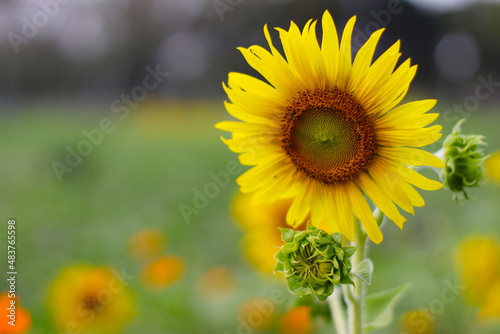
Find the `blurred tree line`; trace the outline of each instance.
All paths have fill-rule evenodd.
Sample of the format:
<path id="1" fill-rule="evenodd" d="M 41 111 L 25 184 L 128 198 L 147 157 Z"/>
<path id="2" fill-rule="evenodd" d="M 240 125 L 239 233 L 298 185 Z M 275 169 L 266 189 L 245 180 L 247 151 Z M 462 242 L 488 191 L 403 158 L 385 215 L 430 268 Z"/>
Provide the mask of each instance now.
<path id="1" fill-rule="evenodd" d="M 500 44 L 496 33 L 500 30 L 500 5 L 493 3 L 479 3 L 457 10 L 440 13 L 426 12 L 407 1 L 389 0 L 364 1 L 360 0 L 316 1 L 286 0 L 93 0 L 80 1 L 58 0 L 20 1 L 16 0 L 0 0 L 0 99 L 4 104 L 30 98 L 58 99 L 63 98 L 80 101 L 107 100 L 142 84 L 148 66 L 160 68 L 171 73 L 167 80 L 154 93 L 170 98 L 222 98 L 221 82 L 226 80 L 229 70 L 255 74 L 246 63 L 235 47 L 247 47 L 254 44 L 267 45 L 262 29 L 265 24 L 287 28 L 291 19 L 302 27 L 309 18 L 320 19 L 324 10 L 329 8 L 340 30 L 352 15 L 359 16 L 353 38 L 355 47 L 365 41 L 370 32 L 382 27 L 387 27 L 378 50 L 385 49 L 400 38 L 402 42 L 402 61 L 409 57 L 420 66 L 414 85 L 450 96 L 469 93 L 477 83 L 477 76 L 499 73 Z M 446 77 L 439 68 L 441 62 L 446 67 L 471 69 L 461 77 Z M 445 35 L 458 32 L 458 38 L 453 39 L 437 54 L 436 49 Z M 275 44 L 279 41 L 278 34 L 270 28 Z"/>

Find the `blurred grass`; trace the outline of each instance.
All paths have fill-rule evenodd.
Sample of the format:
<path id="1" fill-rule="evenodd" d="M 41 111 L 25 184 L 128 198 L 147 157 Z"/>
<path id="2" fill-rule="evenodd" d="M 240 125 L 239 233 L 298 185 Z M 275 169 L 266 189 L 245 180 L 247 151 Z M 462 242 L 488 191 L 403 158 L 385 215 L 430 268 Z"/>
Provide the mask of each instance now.
<path id="1" fill-rule="evenodd" d="M 237 158 L 220 141 L 221 132 L 212 126 L 227 117 L 220 103 L 200 102 L 168 103 L 152 102 L 143 104 L 123 121 L 102 107 L 82 112 L 69 111 L 63 106 L 27 106 L 2 115 L 0 125 L 0 203 L 5 223 L 10 217 L 17 220 L 17 247 L 18 289 L 23 305 L 31 311 L 34 324 L 33 333 L 55 333 L 45 307 L 47 288 L 62 268 L 77 263 L 87 263 L 114 267 L 136 277 L 131 284 L 138 304 L 138 316 L 126 327 L 125 333 L 237 333 L 237 309 L 246 300 L 253 298 L 269 298 L 274 288 L 283 291 L 284 286 L 276 279 L 263 277 L 255 273 L 243 259 L 240 242 L 242 232 L 232 220 L 229 210 L 232 197 L 237 188 L 233 179 L 198 215 L 193 215 L 189 224 L 184 221 L 177 205 L 183 203 L 192 205 L 194 187 L 200 189 L 211 180 L 208 173 L 226 170 L 226 163 Z M 402 232 L 392 223 L 385 225 L 384 240 L 381 245 L 370 247 L 370 254 L 375 263 L 375 277 L 369 291 L 377 291 L 410 281 L 415 283 L 413 289 L 398 307 L 397 316 L 411 309 L 430 307 L 433 300 L 439 299 L 447 280 L 454 283 L 456 276 L 453 266 L 453 248 L 458 240 L 469 233 L 500 234 L 499 208 L 500 187 L 488 185 L 470 192 L 475 199 L 464 204 L 454 203 L 448 191 L 421 192 L 427 204 L 424 208 L 416 208 L 415 216 L 405 215 L 408 219 Z M 127 251 L 127 240 L 135 233 L 146 228 L 157 228 L 165 233 L 168 240 L 167 253 L 179 255 L 186 261 L 186 276 L 179 282 L 161 293 L 143 288 L 138 277 L 142 264 L 131 259 Z M 51 166 L 53 161 L 63 162 L 67 153 L 66 146 L 74 148 L 84 137 L 81 131 L 95 129 L 103 117 L 109 117 L 116 127 L 72 172 L 65 174 L 63 182 L 59 182 Z M 234 292 L 223 302 L 207 300 L 199 293 L 197 280 L 202 273 L 217 266 L 225 266 L 233 272 L 235 279 Z M 473 308 L 464 306 L 462 295 L 456 302 L 447 304 L 442 314 L 437 315 L 438 333 L 464 333 L 479 332 L 469 326 L 473 321 Z M 472 115 L 463 130 L 485 135 L 489 153 L 500 148 L 497 126 L 500 122 L 500 114 L 483 110 Z M 389 329 L 378 333 L 397 333 L 397 323 Z M 443 133 L 448 134 L 454 124 L 446 123 Z M 6 290 L 7 284 L 2 280 L 0 290 Z"/>

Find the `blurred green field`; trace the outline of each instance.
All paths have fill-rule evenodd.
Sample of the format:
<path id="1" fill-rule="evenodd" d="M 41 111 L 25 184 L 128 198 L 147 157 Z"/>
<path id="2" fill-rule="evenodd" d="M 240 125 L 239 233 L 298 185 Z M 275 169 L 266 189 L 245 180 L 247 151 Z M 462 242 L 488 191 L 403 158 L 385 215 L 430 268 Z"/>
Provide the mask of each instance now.
<path id="1" fill-rule="evenodd" d="M 213 127 L 216 122 L 227 118 L 221 103 L 203 102 L 169 103 L 146 103 L 122 121 L 103 107 L 77 111 L 61 106 L 29 106 L 9 111 L 0 117 L 0 202 L 2 217 L 0 240 L 5 250 L 7 220 L 14 217 L 17 222 L 17 250 L 18 290 L 22 304 L 30 310 L 33 318 L 33 333 L 56 333 L 46 308 L 47 288 L 63 268 L 74 264 L 85 263 L 116 268 L 136 277 L 130 284 L 137 304 L 137 315 L 125 328 L 124 333 L 238 333 L 238 307 L 251 298 L 269 298 L 276 289 L 283 291 L 287 301 L 277 306 L 281 314 L 293 299 L 280 280 L 257 273 L 243 258 L 240 240 L 243 232 L 230 215 L 231 200 L 237 189 L 234 179 L 187 223 L 179 211 L 180 203 L 192 205 L 195 188 L 200 189 L 211 180 L 209 173 L 225 170 L 228 162 L 237 159 L 219 139 L 223 133 Z M 375 264 L 374 280 L 368 291 L 378 291 L 411 281 L 414 286 L 397 308 L 396 323 L 389 329 L 381 330 L 376 333 L 399 333 L 398 318 L 408 310 L 432 307 L 433 300 L 439 299 L 447 281 L 454 283 L 457 277 L 453 264 L 455 244 L 464 236 L 473 233 L 500 236 L 500 186 L 487 184 L 470 192 L 473 200 L 456 204 L 448 191 L 420 192 L 428 204 L 423 208 L 417 208 L 415 216 L 404 214 L 408 219 L 402 232 L 393 223 L 385 225 L 383 244 L 370 247 L 370 254 Z M 131 258 L 126 244 L 132 235 L 146 228 L 156 228 L 164 232 L 168 240 L 167 253 L 182 256 L 186 265 L 185 277 L 163 291 L 151 290 L 143 286 L 138 279 L 142 263 Z M 461 294 L 456 301 L 446 304 L 442 313 L 436 315 L 437 333 L 498 333 L 499 327 L 490 326 L 474 327 L 475 309 L 466 305 Z M 95 129 L 103 117 L 110 118 L 116 128 L 102 139 L 72 172 L 64 175 L 60 183 L 51 165 L 55 161 L 63 162 L 67 154 L 66 145 L 74 148 L 85 138 L 81 131 Z M 199 277 L 208 270 L 222 265 L 232 272 L 235 282 L 229 297 L 219 300 L 203 294 L 199 288 Z M 498 135 L 499 113 L 482 110 L 474 113 L 464 125 L 464 131 L 485 134 L 489 153 L 500 149 L 500 139 Z M 444 125 L 443 133 L 448 135 L 453 123 L 443 123 L 442 116 L 436 123 Z M 6 290 L 8 284 L 2 279 L 0 290 Z M 275 323 L 268 333 L 277 332 Z M 327 326 L 319 324 L 318 333 Z M 448 108 L 444 102 L 436 108 Z"/>

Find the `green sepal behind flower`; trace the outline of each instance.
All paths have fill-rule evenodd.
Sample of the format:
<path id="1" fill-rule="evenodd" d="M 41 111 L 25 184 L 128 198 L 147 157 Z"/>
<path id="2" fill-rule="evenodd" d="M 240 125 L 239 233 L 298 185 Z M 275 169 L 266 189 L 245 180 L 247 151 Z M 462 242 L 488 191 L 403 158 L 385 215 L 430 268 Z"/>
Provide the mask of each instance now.
<path id="1" fill-rule="evenodd" d="M 275 255 L 277 262 L 274 272 L 283 272 L 287 281 L 288 289 L 293 293 L 302 296 L 315 294 L 320 301 L 325 301 L 327 297 L 333 293 L 335 285 L 342 284 L 354 284 L 349 276 L 352 266 L 349 259 L 354 253 L 357 247 L 346 246 L 342 246 L 343 235 L 339 233 L 328 234 L 328 233 L 315 227 L 308 225 L 305 231 L 298 231 L 284 228 L 280 228 L 285 243 Z"/>
<path id="2" fill-rule="evenodd" d="M 462 192 L 468 200 L 465 188 L 478 186 L 484 174 L 484 162 L 486 158 L 481 147 L 486 145 L 483 136 L 470 134 L 466 135 L 461 133 L 461 126 L 465 119 L 461 119 L 454 127 L 451 134 L 445 140 L 443 146 L 445 167 L 440 174 L 443 181 L 443 185 L 453 192 L 456 201 L 458 192 Z"/>

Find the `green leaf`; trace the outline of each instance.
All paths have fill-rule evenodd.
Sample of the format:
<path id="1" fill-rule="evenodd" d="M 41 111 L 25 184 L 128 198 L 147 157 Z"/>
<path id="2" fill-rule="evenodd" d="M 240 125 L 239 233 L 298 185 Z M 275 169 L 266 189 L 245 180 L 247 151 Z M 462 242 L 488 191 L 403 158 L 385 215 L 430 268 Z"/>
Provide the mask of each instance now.
<path id="1" fill-rule="evenodd" d="M 284 228 L 278 228 L 281 232 L 281 236 L 283 241 L 287 243 L 288 243 L 292 242 L 294 237 L 297 232 L 296 230 Z"/>
<path id="2" fill-rule="evenodd" d="M 344 252 L 347 257 L 351 257 L 355 252 L 357 248 L 358 247 L 352 246 L 346 246 L 344 247 L 343 248 Z"/>
<path id="3" fill-rule="evenodd" d="M 307 223 L 306 230 L 309 231 L 313 231 L 319 229 L 315 227 L 310 223 L 310 222 L 309 220 Z"/>
<path id="4" fill-rule="evenodd" d="M 371 285 L 371 279 L 374 268 L 372 261 L 369 259 L 365 259 L 359 263 L 353 271 L 351 271 L 351 275 L 355 276 L 368 285 Z"/>
<path id="5" fill-rule="evenodd" d="M 327 300 L 328 295 L 323 295 L 319 294 L 321 295 L 316 295 L 318 299 L 322 302 L 325 302 L 326 298 Z"/>
<path id="6" fill-rule="evenodd" d="M 288 256 L 288 255 L 283 252 L 280 249 L 275 255 L 275 259 L 281 262 L 285 262 L 287 260 Z"/>
<path id="7" fill-rule="evenodd" d="M 407 283 L 397 287 L 373 294 L 366 297 L 365 301 L 366 313 L 366 322 L 363 326 L 364 330 L 367 332 L 377 329 L 386 327 L 392 323 L 394 316 L 394 310 L 397 304 L 402 298 L 412 283 Z"/>
<path id="8" fill-rule="evenodd" d="M 301 241 L 308 236 L 308 235 L 307 231 L 297 231 L 297 232 L 294 236 L 294 237 L 293 241 L 296 242 L 296 243 Z"/>
<path id="9" fill-rule="evenodd" d="M 282 262 L 277 262 L 277 263 L 274 269 L 274 272 L 284 272 L 284 267 Z"/>
<path id="10" fill-rule="evenodd" d="M 298 249 L 299 245 L 298 243 L 286 243 L 288 244 L 284 244 L 281 248 L 281 252 L 285 253 L 283 254 L 288 254 L 294 252 Z"/>
<path id="11" fill-rule="evenodd" d="M 287 278 L 287 282 L 289 290 L 295 290 L 301 287 L 299 283 L 300 282 L 297 282 L 296 278 L 291 276 L 292 277 Z"/>
<path id="12" fill-rule="evenodd" d="M 350 276 L 342 276 L 340 280 L 340 284 L 349 284 L 354 285 L 354 282 L 348 277 Z"/>
<path id="13" fill-rule="evenodd" d="M 341 233 L 337 232 L 332 234 L 331 235 L 332 239 L 333 237 L 334 242 L 340 245 L 342 244 L 343 236 Z"/>

